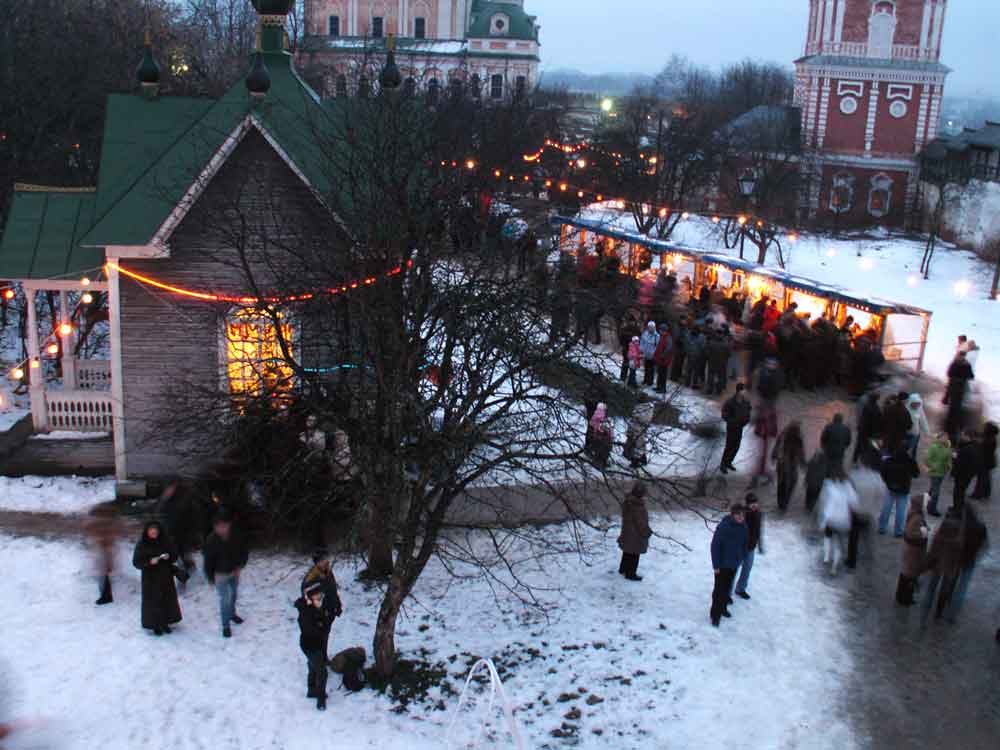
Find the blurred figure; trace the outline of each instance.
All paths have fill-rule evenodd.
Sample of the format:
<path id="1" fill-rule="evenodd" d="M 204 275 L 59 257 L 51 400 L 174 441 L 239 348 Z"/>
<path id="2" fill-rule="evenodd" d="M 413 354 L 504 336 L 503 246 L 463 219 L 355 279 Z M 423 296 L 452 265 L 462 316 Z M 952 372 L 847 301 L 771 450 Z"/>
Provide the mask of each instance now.
<path id="1" fill-rule="evenodd" d="M 167 537 L 161 524 L 155 520 L 146 523 L 133 553 L 133 565 L 141 571 L 141 623 L 143 628 L 152 630 L 157 637 L 172 632 L 169 626 L 181 621 L 182 617 L 174 582 L 173 564 L 177 558 L 173 545 Z"/>
<path id="2" fill-rule="evenodd" d="M 757 388 L 759 399 L 755 423 L 755 433 L 762 441 L 760 460 L 757 470 L 751 481 L 751 488 L 755 487 L 761 478 L 765 483 L 771 481 L 771 477 L 767 470 L 769 441 L 777 436 L 778 428 L 777 400 L 784 386 L 784 376 L 778 365 L 778 360 L 772 357 L 767 360 L 764 368 L 758 378 Z"/>
<path id="3" fill-rule="evenodd" d="M 868 392 L 861 399 L 858 419 L 857 438 L 853 458 L 853 463 L 857 464 L 861 457 L 861 451 L 874 439 L 881 437 L 882 431 L 882 413 L 876 392 Z"/>
<path id="4" fill-rule="evenodd" d="M 96 605 L 105 605 L 113 602 L 111 577 L 115 568 L 115 543 L 123 528 L 113 503 L 100 503 L 90 510 L 90 518 L 86 525 L 86 531 L 95 551 L 96 570 L 99 582 L 99 598 L 95 601 Z"/>
<path id="5" fill-rule="evenodd" d="M 646 487 L 638 481 L 625 499 L 622 508 L 622 523 L 618 544 L 623 553 L 618 571 L 627 580 L 635 582 L 644 580 L 637 573 L 640 556 L 648 552 L 648 543 L 652 535 L 647 507 L 645 503 Z"/>
<path id="6" fill-rule="evenodd" d="M 644 371 L 643 385 L 647 387 L 654 385 L 655 367 L 654 357 L 659 341 L 660 335 L 657 329 L 657 324 L 653 321 L 649 321 L 640 338 L 640 348 L 643 359 Z"/>
<path id="7" fill-rule="evenodd" d="M 844 546 L 843 541 L 850 531 L 852 515 L 858 507 L 858 495 L 849 481 L 838 479 L 827 479 L 823 483 L 819 499 L 818 527 L 824 534 L 824 551 L 823 564 L 830 564 L 830 572 L 832 576 L 838 574 Z"/>
<path id="8" fill-rule="evenodd" d="M 988 530 L 971 505 L 966 505 L 963 511 L 962 538 L 960 569 L 953 594 L 945 612 L 945 619 L 954 624 L 964 604 L 973 573 L 980 559 L 988 547 Z"/>
<path id="9" fill-rule="evenodd" d="M 826 454 L 820 448 L 811 457 L 806 467 L 805 490 L 805 504 L 807 511 L 812 512 L 816 506 L 825 481 L 827 477 L 827 463 Z"/>
<path id="10" fill-rule="evenodd" d="M 206 541 L 204 551 L 204 571 L 209 582 L 215 585 L 219 599 L 222 631 L 223 638 L 231 637 L 230 623 L 241 624 L 245 621 L 236 612 L 239 578 L 248 560 L 248 549 L 245 539 L 233 526 L 233 518 L 228 509 L 222 508 L 213 522 L 213 531 Z"/>
<path id="11" fill-rule="evenodd" d="M 326 647 L 333 621 L 324 606 L 323 585 L 317 582 L 309 585 L 294 605 L 298 611 L 298 622 L 300 630 L 299 646 L 307 659 L 307 698 L 315 698 L 318 711 L 325 711 L 327 695 L 326 690 L 328 673 Z"/>
<path id="12" fill-rule="evenodd" d="M 182 487 L 179 482 L 171 482 L 162 493 L 156 509 L 157 514 L 164 519 L 165 529 L 178 554 L 178 558 L 188 572 L 196 567 L 194 560 L 194 550 L 199 547 L 203 538 L 202 531 L 205 521 L 201 516 L 201 507 L 195 502 L 193 494 Z"/>
<path id="13" fill-rule="evenodd" d="M 714 532 L 711 544 L 711 553 L 714 575 L 714 584 L 710 614 L 711 623 L 715 627 L 719 626 L 721 617 L 732 617 L 727 607 L 731 602 L 730 594 L 737 570 L 742 563 L 746 553 L 749 535 L 745 523 L 745 507 L 738 504 L 732 507 L 729 515 L 722 519 Z"/>
<path id="14" fill-rule="evenodd" d="M 903 392 L 896 395 L 887 397 L 882 414 L 883 440 L 883 452 L 887 455 L 893 455 L 899 446 L 905 446 L 912 427 L 912 418 L 905 404 L 909 397 L 908 393 Z"/>
<path id="15" fill-rule="evenodd" d="M 791 497 L 798 482 L 800 467 L 805 469 L 806 463 L 804 443 L 802 434 L 801 423 L 796 420 L 788 424 L 778 437 L 775 443 L 771 458 L 777 465 L 777 500 L 780 511 L 785 511 L 789 504 Z"/>
<path id="16" fill-rule="evenodd" d="M 905 524 L 903 539 L 902 566 L 896 590 L 896 603 L 902 606 L 911 606 L 916 603 L 913 596 L 917 579 L 923 569 L 929 531 L 924 513 L 924 507 L 927 495 L 923 494 L 915 494 L 910 499 L 910 505 Z"/>
<path id="17" fill-rule="evenodd" d="M 939 500 L 942 485 L 946 477 L 952 470 L 953 453 L 951 444 L 946 433 L 942 432 L 936 434 L 928 450 L 926 460 L 926 468 L 930 481 L 930 502 L 928 508 L 928 514 L 935 517 L 940 517 L 939 506 Z"/>
<path id="18" fill-rule="evenodd" d="M 627 385 L 632 388 L 638 388 L 637 373 L 642 364 L 643 359 L 640 340 L 639 336 L 633 336 L 628 346 L 626 358 L 627 368 Z"/>
<path id="19" fill-rule="evenodd" d="M 911 426 L 906 439 L 909 452 L 912 457 L 916 460 L 921 436 L 930 434 L 930 427 L 928 422 L 923 404 L 922 397 L 918 394 L 912 394 L 907 399 L 906 406 L 911 419 Z"/>
<path id="20" fill-rule="evenodd" d="M 948 383 L 947 388 L 948 410 L 945 423 L 945 430 L 953 442 L 957 442 L 964 425 L 964 416 L 965 400 L 968 392 L 969 382 L 974 379 L 974 373 L 972 367 L 967 360 L 966 352 L 960 350 L 947 371 Z"/>
<path id="21" fill-rule="evenodd" d="M 965 431 L 962 435 L 956 447 L 955 457 L 952 465 L 953 487 L 953 508 L 960 512 L 964 506 L 967 492 L 974 479 L 978 476 L 983 469 L 983 460 L 981 447 L 976 438 L 975 434 L 970 431 Z"/>
<path id="22" fill-rule="evenodd" d="M 992 473 L 997 465 L 997 444 L 998 428 L 996 424 L 988 422 L 984 428 L 980 445 L 981 463 L 975 486 L 971 498 L 978 500 L 990 500 L 992 493 Z"/>
<path id="23" fill-rule="evenodd" d="M 670 327 L 666 324 L 661 324 L 659 332 L 659 341 L 654 356 L 654 360 L 656 367 L 656 376 L 655 391 L 660 394 L 665 394 L 667 381 L 674 354 L 673 338 L 670 333 Z"/>
<path id="24" fill-rule="evenodd" d="M 894 534 L 898 539 L 903 536 L 905 520 L 913 480 L 919 476 L 919 466 L 909 454 L 904 444 L 900 443 L 896 447 L 895 452 L 887 457 L 883 463 L 881 473 L 887 489 L 887 493 L 879 520 L 878 534 L 887 534 L 890 518 L 895 506 L 895 519 Z"/>
<path id="25" fill-rule="evenodd" d="M 836 413 L 831 423 L 826 425 L 821 435 L 821 446 L 826 456 L 827 462 L 827 476 L 832 477 L 843 477 L 844 458 L 851 443 L 852 435 L 850 428 L 846 425 L 842 414 Z"/>
<path id="26" fill-rule="evenodd" d="M 736 393 L 724 403 L 722 410 L 722 417 L 726 425 L 726 441 L 719 470 L 723 473 L 737 470 L 733 463 L 740 449 L 744 430 L 751 418 L 751 405 L 745 394 L 745 387 L 744 383 L 737 383 L 736 388 Z"/>
<path id="27" fill-rule="evenodd" d="M 603 403 L 598 403 L 589 423 L 591 442 L 591 455 L 596 465 L 603 470 L 606 466 L 610 457 L 613 444 L 613 430 L 611 421 L 607 413 L 607 405 Z"/>
<path id="28" fill-rule="evenodd" d="M 746 506 L 745 519 L 747 530 L 747 549 L 740 567 L 739 575 L 735 588 L 736 595 L 745 600 L 749 600 L 751 597 L 747 590 L 752 569 L 755 561 L 756 553 L 765 554 L 764 537 L 764 515 L 760 508 L 757 496 L 753 493 L 748 493 L 745 499 Z"/>
<path id="29" fill-rule="evenodd" d="M 961 567 L 962 557 L 962 512 L 952 507 L 946 514 L 932 541 L 930 549 L 924 563 L 923 570 L 932 572 L 922 605 L 922 619 L 925 623 L 937 598 L 935 617 L 940 618 L 951 599 Z"/>

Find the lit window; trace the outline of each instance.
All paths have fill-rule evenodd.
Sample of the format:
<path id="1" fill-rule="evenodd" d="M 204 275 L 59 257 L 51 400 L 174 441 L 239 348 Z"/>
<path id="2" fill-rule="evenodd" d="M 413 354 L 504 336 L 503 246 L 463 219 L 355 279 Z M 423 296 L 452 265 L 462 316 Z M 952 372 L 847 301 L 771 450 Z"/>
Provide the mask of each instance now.
<path id="1" fill-rule="evenodd" d="M 491 75 L 490 96 L 494 99 L 499 99 L 503 97 L 504 85 L 503 75 L 497 74 L 492 76 Z"/>
<path id="2" fill-rule="evenodd" d="M 854 176 L 849 173 L 837 173 L 833 178 L 830 191 L 829 208 L 833 213 L 842 214 L 850 212 L 853 206 L 854 198 Z"/>
<path id="3" fill-rule="evenodd" d="M 237 395 L 274 395 L 288 392 L 293 387 L 293 371 L 286 359 L 281 342 L 285 344 L 290 355 L 292 347 L 292 326 L 285 322 L 276 325 L 271 318 L 253 310 L 244 310 L 230 317 L 226 324 L 227 340 L 227 371 L 231 394 Z"/>
<path id="4" fill-rule="evenodd" d="M 371 34 L 372 38 L 381 38 L 383 35 L 383 17 L 373 17 L 372 21 Z"/>
<path id="5" fill-rule="evenodd" d="M 426 38 L 426 18 L 419 17 L 414 20 L 414 37 L 418 39 L 422 39 Z"/>
<path id="6" fill-rule="evenodd" d="M 868 211 L 870 215 L 879 218 L 886 216 L 890 212 L 891 206 L 891 196 L 893 181 L 886 174 L 878 174 L 871 179 L 871 185 L 868 200 Z"/>
<path id="7" fill-rule="evenodd" d="M 339 16 L 334 15 L 329 17 L 328 22 L 328 34 L 332 37 L 340 37 L 340 20 Z"/>

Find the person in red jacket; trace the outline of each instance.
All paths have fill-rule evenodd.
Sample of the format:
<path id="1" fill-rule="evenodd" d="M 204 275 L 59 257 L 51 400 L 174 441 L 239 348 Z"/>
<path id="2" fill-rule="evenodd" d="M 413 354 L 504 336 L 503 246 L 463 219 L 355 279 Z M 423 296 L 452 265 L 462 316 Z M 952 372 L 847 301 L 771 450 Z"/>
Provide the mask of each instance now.
<path id="1" fill-rule="evenodd" d="M 774 331 L 777 327 L 781 316 L 781 314 L 777 307 L 777 301 L 772 299 L 764 312 L 762 330 L 767 333 Z"/>
<path id="2" fill-rule="evenodd" d="M 670 333 L 669 325 L 661 324 L 659 331 L 660 337 L 653 358 L 656 369 L 656 380 L 655 391 L 660 394 L 666 394 L 666 385 L 674 353 L 673 338 Z"/>

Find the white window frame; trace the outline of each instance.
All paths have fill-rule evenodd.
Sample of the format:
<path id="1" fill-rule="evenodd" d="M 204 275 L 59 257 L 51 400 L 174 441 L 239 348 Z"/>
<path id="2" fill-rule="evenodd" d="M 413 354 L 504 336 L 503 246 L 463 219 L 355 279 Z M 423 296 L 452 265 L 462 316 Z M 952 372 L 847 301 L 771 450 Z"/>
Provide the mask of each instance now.
<path id="1" fill-rule="evenodd" d="M 831 180 L 828 203 L 829 210 L 834 213 L 840 215 L 847 214 L 853 209 L 855 193 L 854 187 L 856 179 L 854 175 L 848 172 L 840 172 L 834 174 Z M 848 200 L 845 205 L 838 205 L 834 199 L 839 189 L 843 189 L 847 191 Z"/>
<path id="2" fill-rule="evenodd" d="M 892 204 L 892 191 L 894 184 L 893 180 L 885 173 L 878 173 L 871 178 L 869 191 L 868 193 L 867 208 L 869 215 L 878 218 L 882 218 L 890 213 Z M 885 191 L 886 195 L 883 209 L 876 209 L 873 206 L 873 201 L 875 194 L 880 191 Z"/>

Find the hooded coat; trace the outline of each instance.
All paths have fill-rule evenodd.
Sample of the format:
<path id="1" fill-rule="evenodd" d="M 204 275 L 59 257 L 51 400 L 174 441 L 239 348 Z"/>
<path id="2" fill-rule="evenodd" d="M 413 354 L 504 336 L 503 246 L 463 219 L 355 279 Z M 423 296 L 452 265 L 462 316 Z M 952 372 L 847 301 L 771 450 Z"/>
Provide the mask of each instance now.
<path id="1" fill-rule="evenodd" d="M 922 399 L 919 394 L 911 394 L 907 401 L 906 407 L 911 418 L 912 423 L 908 434 L 917 436 L 930 433 L 930 427 L 926 415 Z"/>
<path id="2" fill-rule="evenodd" d="M 643 363 L 643 357 L 641 349 L 640 340 L 638 336 L 634 336 L 628 346 L 628 361 L 629 367 L 636 370 L 640 369 Z"/>
<path id="3" fill-rule="evenodd" d="M 142 535 L 135 548 L 133 556 L 133 565 L 141 571 L 141 623 L 143 628 L 151 629 L 164 627 L 181 621 L 182 617 L 174 582 L 173 565 L 177 558 L 176 551 L 160 523 L 153 521 L 146 524 L 143 529 Z M 147 534 L 152 527 L 159 528 L 159 535 L 156 540 L 148 539 Z M 153 565 L 152 560 L 158 558 L 158 562 Z M 168 555 L 165 560 L 160 555 Z"/>
<path id="4" fill-rule="evenodd" d="M 924 509 L 924 499 L 922 495 L 916 495 L 911 497 L 903 534 L 902 568 L 901 573 L 908 578 L 917 578 L 922 571 L 928 543 L 928 527 L 926 521 Z"/>
<path id="5" fill-rule="evenodd" d="M 749 534 L 746 524 L 737 522 L 732 515 L 727 515 L 720 522 L 715 530 L 711 544 L 711 554 L 713 569 L 736 569 L 741 565 L 745 557 L 748 546 Z"/>
<path id="6" fill-rule="evenodd" d="M 659 335 L 654 322 L 650 322 L 640 337 L 640 346 L 643 357 L 648 360 L 652 360 L 659 342 Z"/>
<path id="7" fill-rule="evenodd" d="M 935 575 L 950 578 L 956 577 L 960 572 L 962 565 L 963 539 L 962 522 L 960 517 L 949 512 L 946 516 L 935 534 L 923 566 L 924 571 L 932 571 Z"/>
<path id="8" fill-rule="evenodd" d="M 648 543 L 652 533 L 649 523 L 648 511 L 643 498 L 631 493 L 625 498 L 622 509 L 622 527 L 617 543 L 624 553 L 636 555 L 645 554 L 648 550 Z"/>

